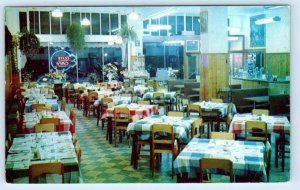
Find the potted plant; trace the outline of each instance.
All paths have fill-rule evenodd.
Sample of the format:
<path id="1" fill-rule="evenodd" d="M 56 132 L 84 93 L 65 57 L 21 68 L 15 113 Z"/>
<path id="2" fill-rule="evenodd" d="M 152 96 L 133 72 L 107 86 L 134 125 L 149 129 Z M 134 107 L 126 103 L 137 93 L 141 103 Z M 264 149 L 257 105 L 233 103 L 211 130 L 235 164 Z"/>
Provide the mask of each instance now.
<path id="1" fill-rule="evenodd" d="M 19 48 L 23 54 L 24 54 L 28 57 L 30 57 L 37 53 L 39 51 L 40 47 L 40 43 L 38 37 L 33 33 L 26 30 L 21 34 L 21 36 L 19 38 Z"/>
<path id="2" fill-rule="evenodd" d="M 128 46 L 129 42 L 135 40 L 137 37 L 137 35 L 133 28 L 134 27 L 131 27 L 126 24 L 124 24 L 118 32 L 118 36 L 120 36 L 121 37 L 123 42 L 122 47 L 122 51 L 123 67 L 127 67 L 128 63 Z"/>
<path id="3" fill-rule="evenodd" d="M 97 74 L 95 73 L 90 73 L 88 78 L 89 78 L 90 83 L 95 84 L 97 83 Z"/>
<path id="4" fill-rule="evenodd" d="M 79 50 L 80 51 L 84 49 L 85 43 L 85 34 L 84 29 L 81 25 L 74 23 L 72 23 L 72 24 L 68 26 L 66 33 L 68 42 L 69 42 L 70 48 L 74 51 L 76 55 L 77 73 L 77 83 L 78 81 L 78 58 L 77 54 Z"/>

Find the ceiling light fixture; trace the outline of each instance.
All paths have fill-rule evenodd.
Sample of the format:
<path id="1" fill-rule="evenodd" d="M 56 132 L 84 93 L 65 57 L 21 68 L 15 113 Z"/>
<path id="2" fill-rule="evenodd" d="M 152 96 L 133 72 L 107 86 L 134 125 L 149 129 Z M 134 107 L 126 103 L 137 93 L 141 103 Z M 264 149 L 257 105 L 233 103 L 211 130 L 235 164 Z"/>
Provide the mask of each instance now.
<path id="1" fill-rule="evenodd" d="M 134 10 L 133 12 L 130 13 L 128 17 L 130 20 L 138 20 L 139 18 L 138 12 L 137 14 Z"/>
<path id="2" fill-rule="evenodd" d="M 260 19 L 255 21 L 255 24 L 258 25 L 266 24 L 276 22 L 278 22 L 282 19 L 278 16 L 275 16 L 275 17 Z"/>
<path id="3" fill-rule="evenodd" d="M 160 13 L 151 17 L 152 19 L 156 19 L 166 16 L 170 15 L 176 12 L 174 9 L 170 9 L 172 10 L 168 10 Z"/>
<path id="4" fill-rule="evenodd" d="M 54 9 L 51 14 L 53 18 L 54 17 L 62 17 L 63 15 L 62 11 L 59 9 Z"/>
<path id="5" fill-rule="evenodd" d="M 147 24 L 147 29 L 150 31 L 165 30 L 170 30 L 171 29 L 171 25 L 153 25 L 149 24 L 148 26 Z"/>
<path id="6" fill-rule="evenodd" d="M 91 24 L 89 19 L 86 17 L 86 12 L 85 14 L 85 18 L 84 16 L 83 20 L 81 20 L 81 25 L 85 26 L 89 26 Z"/>

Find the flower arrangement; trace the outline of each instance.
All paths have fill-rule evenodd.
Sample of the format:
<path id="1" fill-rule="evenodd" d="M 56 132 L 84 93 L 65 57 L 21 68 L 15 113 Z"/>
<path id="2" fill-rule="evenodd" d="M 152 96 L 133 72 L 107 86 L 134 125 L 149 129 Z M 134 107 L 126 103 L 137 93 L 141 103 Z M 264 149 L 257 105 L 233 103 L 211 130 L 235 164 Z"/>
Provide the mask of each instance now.
<path id="1" fill-rule="evenodd" d="M 108 77 L 112 79 L 117 79 L 118 77 L 118 73 L 117 75 L 118 69 L 115 65 L 114 65 L 110 63 L 106 64 L 108 65 L 104 65 L 103 70 L 103 75 Z"/>
<path id="2" fill-rule="evenodd" d="M 56 71 L 52 70 L 51 70 L 48 75 L 49 78 L 54 79 L 60 79 L 61 80 L 66 78 L 66 73 L 60 72 L 62 71 L 54 70 Z"/>
<path id="3" fill-rule="evenodd" d="M 179 71 L 177 70 L 171 70 L 173 69 L 169 70 L 169 77 L 172 78 L 177 78 L 177 77 L 179 73 Z"/>

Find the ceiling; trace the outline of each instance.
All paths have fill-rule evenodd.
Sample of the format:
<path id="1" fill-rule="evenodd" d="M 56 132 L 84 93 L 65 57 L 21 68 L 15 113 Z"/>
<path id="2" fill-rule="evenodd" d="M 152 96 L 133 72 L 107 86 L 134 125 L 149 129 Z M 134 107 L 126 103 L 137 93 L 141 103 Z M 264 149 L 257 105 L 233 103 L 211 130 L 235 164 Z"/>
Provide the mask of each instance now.
<path id="1" fill-rule="evenodd" d="M 133 11 L 137 12 L 141 17 L 141 18 L 145 19 L 170 9 L 173 9 L 177 12 L 174 14 L 181 15 L 199 15 L 201 9 L 205 9 L 205 7 L 201 6 L 141 6 L 129 7 L 131 6 L 123 7 L 125 6 L 120 7 L 114 6 L 116 7 L 16 7 L 18 8 L 28 10 L 41 10 L 50 11 L 54 9 L 55 8 L 59 8 L 64 12 L 103 12 L 107 13 L 111 12 L 123 14 L 128 14 Z M 228 16 L 232 16 L 245 15 L 254 14 L 265 11 L 267 10 L 266 6 L 228 6 Z"/>

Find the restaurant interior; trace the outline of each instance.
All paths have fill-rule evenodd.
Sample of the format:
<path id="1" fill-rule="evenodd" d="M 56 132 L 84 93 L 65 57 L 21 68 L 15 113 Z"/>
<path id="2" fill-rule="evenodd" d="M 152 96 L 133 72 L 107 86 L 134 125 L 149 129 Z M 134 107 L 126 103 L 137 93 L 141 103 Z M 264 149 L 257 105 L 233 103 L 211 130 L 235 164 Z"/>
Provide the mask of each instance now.
<path id="1" fill-rule="evenodd" d="M 180 183 L 261 183 L 288 182 L 290 178 L 290 34 L 290 5 L 183 6 L 117 6 L 113 7 L 87 6 L 83 7 L 57 6 L 5 6 L 5 172 L 6 182 L 16 184 L 41 183 Z"/>

